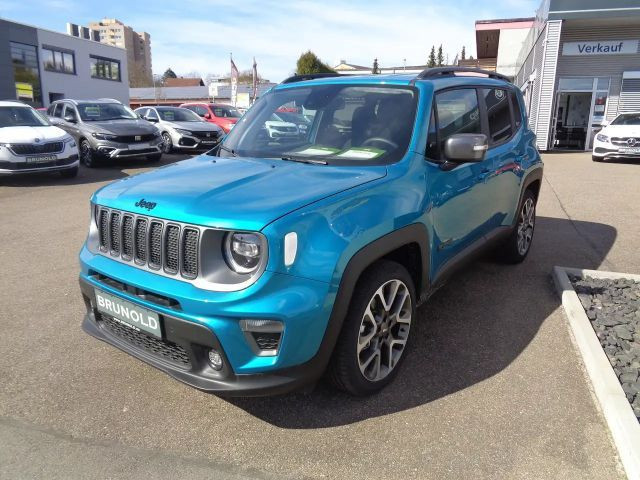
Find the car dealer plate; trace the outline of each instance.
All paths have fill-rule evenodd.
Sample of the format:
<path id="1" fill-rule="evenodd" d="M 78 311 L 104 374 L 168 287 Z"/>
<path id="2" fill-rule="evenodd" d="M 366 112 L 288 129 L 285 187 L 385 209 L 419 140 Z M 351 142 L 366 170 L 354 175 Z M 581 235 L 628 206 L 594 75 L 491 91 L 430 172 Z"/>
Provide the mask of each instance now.
<path id="1" fill-rule="evenodd" d="M 621 147 L 623 148 L 619 148 L 619 153 L 626 154 L 640 154 L 640 147 Z"/>
<path id="2" fill-rule="evenodd" d="M 111 317 L 119 323 L 137 331 L 143 331 L 159 338 L 162 338 L 159 317 L 155 312 L 99 290 L 95 289 L 96 306 L 98 311 Z"/>
<path id="3" fill-rule="evenodd" d="M 43 156 L 27 156 L 26 158 L 26 162 L 29 163 L 41 163 L 54 161 L 57 159 L 56 155 L 45 155 Z"/>

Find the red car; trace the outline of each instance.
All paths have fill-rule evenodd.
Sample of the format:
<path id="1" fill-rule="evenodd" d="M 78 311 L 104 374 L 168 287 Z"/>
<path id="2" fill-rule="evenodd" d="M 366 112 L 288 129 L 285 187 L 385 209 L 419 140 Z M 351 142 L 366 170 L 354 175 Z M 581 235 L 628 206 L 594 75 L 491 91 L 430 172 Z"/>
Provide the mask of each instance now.
<path id="1" fill-rule="evenodd" d="M 205 103 L 186 103 L 179 106 L 191 110 L 207 121 L 215 124 L 221 127 L 225 133 L 228 133 L 242 115 L 238 111 L 235 107 L 223 104 Z"/>

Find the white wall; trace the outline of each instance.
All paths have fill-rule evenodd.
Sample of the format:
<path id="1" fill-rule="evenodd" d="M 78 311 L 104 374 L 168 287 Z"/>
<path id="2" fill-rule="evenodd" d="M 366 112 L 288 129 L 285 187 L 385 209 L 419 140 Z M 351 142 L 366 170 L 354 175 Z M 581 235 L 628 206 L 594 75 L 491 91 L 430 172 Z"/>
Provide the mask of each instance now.
<path id="1" fill-rule="evenodd" d="M 112 98 L 116 99 L 127 105 L 129 104 L 129 89 L 126 51 L 123 49 L 80 38 L 46 30 L 38 29 L 39 58 L 43 103 L 45 107 L 49 105 L 49 92 L 63 93 L 66 98 L 79 99 Z M 43 58 L 41 51 L 44 45 L 63 48 L 74 51 L 76 75 L 48 71 L 44 69 Z M 120 61 L 121 81 L 91 78 L 89 55 L 95 55 Z"/>
<path id="2" fill-rule="evenodd" d="M 496 72 L 512 77 L 517 74 L 518 58 L 524 43 L 531 29 L 529 28 L 519 28 L 517 29 L 504 29 L 500 31 L 497 60 L 497 65 Z"/>

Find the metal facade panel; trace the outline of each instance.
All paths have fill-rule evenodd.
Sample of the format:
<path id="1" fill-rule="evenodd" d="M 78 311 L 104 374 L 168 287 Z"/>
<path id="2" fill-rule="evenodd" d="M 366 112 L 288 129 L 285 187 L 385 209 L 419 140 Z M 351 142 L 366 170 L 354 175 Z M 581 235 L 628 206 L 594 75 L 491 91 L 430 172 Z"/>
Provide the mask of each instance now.
<path id="1" fill-rule="evenodd" d="M 562 21 L 558 20 L 548 21 L 546 28 L 546 39 L 541 71 L 539 76 L 540 80 L 536 124 L 535 132 L 537 137 L 536 144 L 540 150 L 547 150 L 549 139 L 549 133 L 552 110 L 554 101 L 554 97 L 560 40 L 562 28 Z"/>

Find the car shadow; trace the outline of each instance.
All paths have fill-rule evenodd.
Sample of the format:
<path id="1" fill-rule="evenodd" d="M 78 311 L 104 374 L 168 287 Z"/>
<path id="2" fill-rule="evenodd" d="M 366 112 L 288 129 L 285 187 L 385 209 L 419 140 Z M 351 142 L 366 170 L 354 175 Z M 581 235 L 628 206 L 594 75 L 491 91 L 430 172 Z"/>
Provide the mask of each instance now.
<path id="1" fill-rule="evenodd" d="M 550 274 L 554 265 L 596 269 L 600 266 L 616 239 L 617 231 L 609 225 L 538 216 L 534 243 L 527 259 L 520 266 L 503 265 L 483 259 L 470 265 L 456 274 L 419 309 L 411 346 L 402 368 L 394 382 L 377 394 L 366 398 L 356 398 L 337 391 L 322 380 L 311 393 L 261 398 L 232 398 L 226 400 L 267 423 L 286 429 L 308 429 L 340 426 L 417 407 L 467 388 L 499 373 L 511 364 L 533 340 L 543 322 L 561 304 L 552 286 Z"/>
<path id="2" fill-rule="evenodd" d="M 8 176 L 0 176 L 0 187 L 25 187 L 77 185 L 112 181 L 127 177 L 132 174 L 172 164 L 192 157 L 192 155 L 184 154 L 164 154 L 159 162 L 151 162 L 144 158 L 133 158 L 104 163 L 92 168 L 88 168 L 81 164 L 76 178 L 64 178 L 57 172 L 48 172 L 24 174 Z"/>

